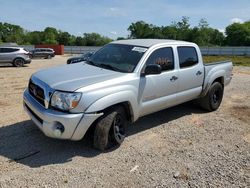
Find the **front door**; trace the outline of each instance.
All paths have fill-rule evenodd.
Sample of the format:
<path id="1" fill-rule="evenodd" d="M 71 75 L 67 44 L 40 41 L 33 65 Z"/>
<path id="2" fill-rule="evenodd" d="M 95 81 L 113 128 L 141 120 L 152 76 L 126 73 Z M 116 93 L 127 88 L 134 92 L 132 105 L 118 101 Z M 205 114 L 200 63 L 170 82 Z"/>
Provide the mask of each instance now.
<path id="1" fill-rule="evenodd" d="M 160 48 L 153 51 L 147 60 L 145 64 L 144 68 L 149 64 L 157 64 L 161 65 L 162 69 L 162 74 L 141 76 L 139 90 L 139 95 L 141 103 L 141 107 L 140 116 L 152 113 L 174 105 L 176 101 L 176 93 L 178 86 L 177 82 L 178 76 L 178 70 L 175 69 L 175 63 L 174 59 L 173 50 L 171 47 L 163 47 L 165 48 Z"/>

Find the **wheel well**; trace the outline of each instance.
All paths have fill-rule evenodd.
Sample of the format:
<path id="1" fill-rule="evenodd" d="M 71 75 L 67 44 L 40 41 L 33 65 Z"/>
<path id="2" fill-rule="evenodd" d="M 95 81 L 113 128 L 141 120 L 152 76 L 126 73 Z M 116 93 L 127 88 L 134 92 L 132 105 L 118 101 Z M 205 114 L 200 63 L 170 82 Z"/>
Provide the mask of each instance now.
<path id="1" fill-rule="evenodd" d="M 218 82 L 222 84 L 223 87 L 224 85 L 224 78 L 223 77 L 219 77 L 215 79 L 212 84 L 216 82 Z"/>
<path id="2" fill-rule="evenodd" d="M 113 108 L 118 106 L 122 106 L 125 110 L 127 113 L 126 113 L 128 121 L 131 122 L 133 122 L 133 113 L 132 108 L 129 102 L 120 102 L 122 103 L 118 103 L 111 106 L 103 110 L 104 111 L 109 110 Z"/>
<path id="3" fill-rule="evenodd" d="M 129 102 L 127 101 L 128 102 L 124 102 L 118 103 L 106 108 L 106 109 L 99 111 L 98 113 L 104 112 L 104 113 L 110 110 L 112 110 L 112 108 L 114 108 L 118 106 L 122 106 L 125 110 L 128 113 L 126 113 L 128 121 L 131 123 L 133 122 L 134 118 L 132 108 Z M 100 117 L 92 123 L 92 124 L 88 129 L 87 133 L 85 134 L 89 135 L 92 134 L 96 125 L 96 123 L 101 117 L 102 119 L 102 116 Z"/>
<path id="4" fill-rule="evenodd" d="M 23 59 L 21 60 L 25 61 L 24 58 L 20 57 L 16 57 L 13 61 L 14 64 L 15 60 L 19 59 Z"/>

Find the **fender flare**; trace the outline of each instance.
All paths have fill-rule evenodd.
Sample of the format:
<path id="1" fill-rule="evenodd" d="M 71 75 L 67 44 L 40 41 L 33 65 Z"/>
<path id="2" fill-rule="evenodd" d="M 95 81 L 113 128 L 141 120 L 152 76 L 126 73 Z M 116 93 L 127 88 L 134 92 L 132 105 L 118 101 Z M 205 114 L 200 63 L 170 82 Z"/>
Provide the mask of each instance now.
<path id="1" fill-rule="evenodd" d="M 130 114 L 132 117 L 132 121 L 138 119 L 139 114 L 138 109 L 139 111 L 138 105 L 137 98 L 133 92 L 131 91 L 119 91 L 121 92 L 114 93 L 103 97 L 99 99 L 94 102 L 86 109 L 85 113 L 93 113 L 102 111 L 109 107 L 110 107 L 117 104 L 126 102 L 129 104 L 130 110 Z"/>
<path id="2" fill-rule="evenodd" d="M 206 80 L 205 78 L 204 85 L 205 86 L 201 95 L 201 96 L 205 96 L 209 90 L 209 89 L 214 81 L 218 78 L 222 77 L 223 79 L 223 83 L 224 85 L 224 81 L 225 77 L 224 79 L 226 73 L 225 70 L 218 70 L 220 71 L 211 72 L 211 74 L 208 74 L 207 77 L 208 79 Z"/>

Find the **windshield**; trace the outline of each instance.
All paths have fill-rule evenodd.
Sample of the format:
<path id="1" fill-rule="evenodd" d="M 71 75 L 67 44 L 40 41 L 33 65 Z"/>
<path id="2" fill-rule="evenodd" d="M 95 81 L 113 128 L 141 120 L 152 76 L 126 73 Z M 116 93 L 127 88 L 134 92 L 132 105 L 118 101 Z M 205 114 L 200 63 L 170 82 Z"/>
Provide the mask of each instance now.
<path id="1" fill-rule="evenodd" d="M 133 72 L 139 61 L 145 52 L 146 52 L 147 48 L 143 47 L 135 46 L 131 45 L 115 44 L 108 44 L 102 48 L 92 55 L 90 59 L 87 63 L 96 66 L 116 71 L 129 73 Z"/>

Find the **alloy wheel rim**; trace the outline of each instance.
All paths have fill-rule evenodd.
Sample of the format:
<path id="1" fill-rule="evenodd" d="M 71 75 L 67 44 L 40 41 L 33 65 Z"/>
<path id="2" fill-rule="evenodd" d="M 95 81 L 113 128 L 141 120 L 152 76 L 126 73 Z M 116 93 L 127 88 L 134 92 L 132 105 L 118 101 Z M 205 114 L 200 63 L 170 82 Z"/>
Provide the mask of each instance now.
<path id="1" fill-rule="evenodd" d="M 212 98 L 212 99 L 215 104 L 219 102 L 220 96 L 219 91 L 217 90 L 213 93 Z"/>
<path id="2" fill-rule="evenodd" d="M 117 114 L 116 117 L 115 117 L 113 122 L 114 134 L 115 139 L 120 143 L 124 140 L 125 136 L 124 126 L 121 115 Z"/>

